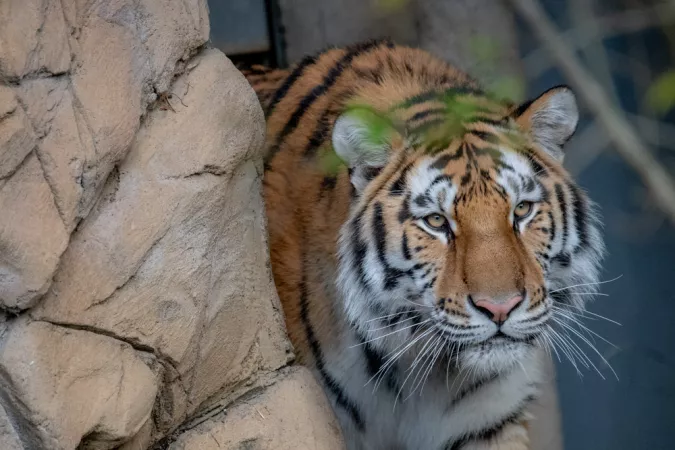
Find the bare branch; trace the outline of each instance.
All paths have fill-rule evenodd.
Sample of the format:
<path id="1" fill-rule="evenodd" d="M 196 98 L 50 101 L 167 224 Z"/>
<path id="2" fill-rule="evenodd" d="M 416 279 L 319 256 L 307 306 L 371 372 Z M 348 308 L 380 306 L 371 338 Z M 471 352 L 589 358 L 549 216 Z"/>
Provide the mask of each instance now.
<path id="1" fill-rule="evenodd" d="M 660 25 L 675 23 L 675 8 L 672 3 L 664 3 L 646 8 L 634 9 L 613 13 L 609 15 L 594 18 L 592 22 L 587 22 L 584 26 L 575 27 L 557 34 L 571 49 L 581 49 L 596 40 L 640 31 Z M 540 74 L 548 68 L 549 54 L 543 47 L 532 52 L 524 58 L 524 64 L 528 71 L 536 75 Z"/>
<path id="2" fill-rule="evenodd" d="M 654 197 L 655 202 L 663 212 L 667 214 L 670 220 L 675 224 L 675 183 L 663 167 L 654 157 L 638 136 L 631 125 L 622 115 L 618 114 L 600 85 L 579 62 L 575 54 L 561 40 L 556 29 L 539 4 L 533 0 L 508 0 L 532 29 L 534 33 L 542 42 L 585 104 L 595 115 L 598 122 L 606 131 L 616 150 L 637 172 Z"/>

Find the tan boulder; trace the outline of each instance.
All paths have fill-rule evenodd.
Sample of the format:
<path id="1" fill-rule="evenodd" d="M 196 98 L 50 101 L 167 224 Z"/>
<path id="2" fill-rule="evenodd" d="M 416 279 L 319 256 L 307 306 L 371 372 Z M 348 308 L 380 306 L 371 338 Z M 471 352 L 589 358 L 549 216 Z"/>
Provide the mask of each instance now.
<path id="1" fill-rule="evenodd" d="M 54 74 L 64 73 L 69 69 L 71 57 L 69 42 L 69 31 L 64 19 L 61 0 L 3 0 L 0 4 L 0 78 L 11 79 L 17 79 L 30 73 L 43 72 Z"/>
<path id="2" fill-rule="evenodd" d="M 344 445 L 338 423 L 328 402 L 321 389 L 309 371 L 301 367 L 294 367 L 282 375 L 279 381 L 254 396 L 247 396 L 229 407 L 221 414 L 181 434 L 168 449 L 173 450 L 235 450 L 244 449 L 267 450 L 344 450 Z"/>
<path id="3" fill-rule="evenodd" d="M 97 205 L 72 237 L 51 289 L 31 316 L 52 322 L 92 327 L 153 349 L 167 369 L 169 381 L 163 392 L 158 414 L 161 429 L 170 429 L 221 389 L 240 385 L 258 372 L 276 370 L 288 361 L 290 350 L 268 264 L 264 211 L 261 195 L 261 152 L 264 135 L 263 113 L 250 86 L 236 68 L 218 50 L 207 50 L 191 61 L 187 74 L 177 79 L 173 87 L 174 96 L 148 115 L 131 150 L 107 184 Z"/>
<path id="4" fill-rule="evenodd" d="M 156 376 L 129 344 L 91 332 L 64 328 L 46 323 L 22 320 L 13 322 L 3 337 L 0 353 L 0 387 L 5 407 L 9 406 L 13 409 L 7 412 L 13 422 L 23 424 L 22 438 L 36 446 L 30 448 L 73 449 L 79 445 L 110 449 L 135 435 L 150 417 L 157 390 Z"/>
<path id="5" fill-rule="evenodd" d="M 10 419 L 5 409 L 2 405 L 2 403 L 8 403 L 8 401 L 0 401 L 0 449 L 7 450 L 25 450 L 26 446 L 22 440 L 20 433 Z M 26 435 L 22 438 L 26 439 Z"/>
<path id="6" fill-rule="evenodd" d="M 13 92 L 10 88 L 0 85 L 0 187 L 5 179 L 14 172 L 25 158 L 35 147 L 37 140 L 30 123 L 23 110 L 19 104 Z"/>
<path id="7" fill-rule="evenodd" d="M 83 188 L 92 201 L 100 191 L 114 166 L 120 162 L 128 151 L 148 105 L 157 98 L 156 93 L 167 89 L 176 70 L 182 70 L 179 60 L 186 58 L 207 41 L 209 26 L 206 0 L 192 0 L 189 10 L 183 2 L 143 0 L 144 1 L 124 0 L 115 2 L 70 2 L 65 14 L 71 26 L 77 33 L 76 63 L 71 76 L 74 95 L 95 145 L 95 158 L 85 163 L 82 179 Z"/>
<path id="8" fill-rule="evenodd" d="M 25 107 L 33 128 L 40 140 L 36 150 L 46 179 L 52 190 L 56 206 L 68 233 L 72 231 L 78 221 L 85 217 L 92 203 L 90 198 L 95 192 L 88 192 L 88 196 L 84 197 L 83 181 L 85 166 L 96 158 L 93 142 L 83 117 L 76 107 L 68 80 L 64 77 L 52 77 L 25 81 L 15 90 Z"/>
<path id="9" fill-rule="evenodd" d="M 68 235 L 57 209 L 51 189 L 44 177 L 40 163 L 35 153 L 31 153 L 0 189 L 0 305 L 11 310 L 20 310 L 32 305 L 36 299 L 48 289 L 60 258 L 68 243 Z"/>
<path id="10" fill-rule="evenodd" d="M 209 27 L 206 0 L 175 3 L 170 0 L 123 0 L 112 2 L 42 0 L 10 1 L 0 3 L 0 79 L 14 81 L 14 89 L 0 84 L 0 239 L 0 249 L 8 249 L 0 255 L 0 305 L 15 310 L 25 309 L 34 305 L 49 286 L 68 236 L 82 218 L 86 217 L 114 168 L 128 152 L 146 109 L 172 81 L 175 73 L 184 71 L 184 61 L 207 41 Z M 61 225 L 54 222 L 54 209 L 60 218 Z M 23 211 L 13 212 L 21 203 Z M 43 174 L 37 177 L 37 166 Z M 44 226 L 40 221 L 44 210 Z"/>

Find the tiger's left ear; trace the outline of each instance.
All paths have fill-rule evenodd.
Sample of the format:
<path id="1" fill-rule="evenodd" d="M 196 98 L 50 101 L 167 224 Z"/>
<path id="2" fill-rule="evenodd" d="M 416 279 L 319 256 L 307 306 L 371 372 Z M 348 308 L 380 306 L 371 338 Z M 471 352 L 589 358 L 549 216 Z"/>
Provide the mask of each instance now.
<path id="1" fill-rule="evenodd" d="M 570 138 L 576 130 L 579 118 L 579 114 L 575 96 L 568 86 L 558 86 L 547 91 L 534 100 L 524 103 L 514 110 L 511 114 L 522 129 L 528 132 L 535 142 L 556 159 L 562 162 L 564 154 L 562 147 Z"/>
<path id="2" fill-rule="evenodd" d="M 357 193 L 361 193 L 372 179 L 377 175 L 387 163 L 394 147 L 398 146 L 402 141 L 402 135 L 390 120 L 376 112 L 368 109 L 355 109 L 344 113 L 335 121 L 331 142 L 336 153 L 350 169 L 350 179 Z"/>

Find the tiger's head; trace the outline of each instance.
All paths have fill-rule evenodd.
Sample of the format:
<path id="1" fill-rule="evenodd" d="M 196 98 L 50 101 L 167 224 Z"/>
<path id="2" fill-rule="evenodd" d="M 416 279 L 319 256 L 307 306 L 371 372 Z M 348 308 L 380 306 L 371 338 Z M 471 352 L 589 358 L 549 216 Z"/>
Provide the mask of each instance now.
<path id="1" fill-rule="evenodd" d="M 415 97 L 392 109 L 392 121 L 377 118 L 375 125 L 368 115 L 345 112 L 335 123 L 332 140 L 334 150 L 348 164 L 354 197 L 349 219 L 342 227 L 339 243 L 339 288 L 343 294 L 345 315 L 360 337 L 387 352 L 418 349 L 434 337 L 460 365 L 486 371 L 503 371 L 555 337 L 551 327 L 557 316 L 584 306 L 585 295 L 594 289 L 603 248 L 598 217 L 591 202 L 562 167 L 563 146 L 577 128 L 578 108 L 572 91 L 559 86 L 518 107 L 490 105 L 478 92 L 430 92 Z M 461 114 L 448 105 L 447 98 L 463 108 Z"/>

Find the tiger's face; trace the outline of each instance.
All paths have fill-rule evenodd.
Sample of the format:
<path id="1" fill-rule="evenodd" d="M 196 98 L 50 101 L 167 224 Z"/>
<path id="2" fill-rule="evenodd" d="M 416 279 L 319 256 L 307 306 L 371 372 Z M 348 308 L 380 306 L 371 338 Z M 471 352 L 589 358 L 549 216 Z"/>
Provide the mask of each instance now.
<path id="1" fill-rule="evenodd" d="M 595 283 L 602 243 L 591 203 L 569 177 L 560 164 L 561 146 L 573 131 L 577 121 L 576 104 L 570 91 L 562 88 L 548 92 L 503 120 L 472 121 L 460 136 L 447 140 L 442 148 L 392 141 L 384 156 L 371 145 L 364 152 L 372 156 L 368 162 L 358 155 L 369 143 L 360 143 L 359 124 L 345 116 L 336 123 L 333 142 L 339 155 L 359 162 L 351 165 L 351 178 L 358 195 L 349 221 L 343 227 L 340 242 L 340 274 L 338 287 L 343 291 L 347 318 L 362 337 L 387 351 L 422 351 L 431 340 L 444 343 L 446 353 L 461 365 L 492 372 L 510 368 L 537 346 L 547 343 L 552 318 L 570 308 L 583 307 L 583 296 L 570 289 L 573 285 Z M 525 139 L 510 139 L 514 133 Z"/>

